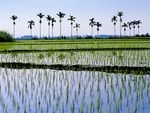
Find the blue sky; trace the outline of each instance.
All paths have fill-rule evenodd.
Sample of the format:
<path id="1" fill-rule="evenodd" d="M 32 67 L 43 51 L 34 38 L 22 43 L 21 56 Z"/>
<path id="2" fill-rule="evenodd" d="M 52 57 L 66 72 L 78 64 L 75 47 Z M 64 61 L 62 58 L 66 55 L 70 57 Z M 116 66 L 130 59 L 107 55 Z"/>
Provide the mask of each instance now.
<path id="1" fill-rule="evenodd" d="M 11 33 L 13 32 L 12 28 L 12 20 L 10 20 L 10 16 L 13 15 L 17 15 L 18 17 L 17 21 L 16 22 L 16 36 L 29 35 L 30 33 L 28 28 L 26 27 L 28 26 L 27 21 L 31 20 L 31 19 L 35 21 L 36 26 L 33 29 L 33 35 L 39 35 L 39 19 L 36 15 L 40 12 L 46 15 L 50 15 L 56 19 L 57 21 L 54 28 L 54 35 L 58 36 L 59 34 L 59 19 L 57 15 L 56 14 L 60 11 L 65 13 L 66 15 L 62 23 L 63 28 L 62 29 L 62 34 L 65 35 L 70 35 L 70 22 L 66 20 L 69 18 L 69 14 L 76 17 L 76 22 L 81 24 L 81 28 L 79 30 L 79 34 L 84 35 L 89 34 L 90 36 L 91 32 L 91 29 L 89 25 L 89 19 L 93 17 L 102 24 L 102 28 L 100 28 L 100 34 L 113 34 L 113 25 L 111 21 L 112 16 L 117 14 L 117 12 L 122 11 L 124 12 L 123 21 L 124 22 L 126 22 L 134 20 L 141 20 L 142 24 L 140 29 L 140 33 L 150 33 L 150 1 L 148 0 L 0 0 L 0 8 L 1 6 L 0 15 L 0 30 L 5 30 Z M 47 35 L 47 22 L 45 18 L 43 18 L 42 29 L 42 35 L 48 36 Z M 119 22 L 118 20 L 117 27 L 117 33 L 119 36 Z M 94 29 L 94 33 L 96 36 L 96 26 Z M 73 32 L 75 35 L 75 30 Z M 127 32 L 128 34 L 128 29 Z"/>

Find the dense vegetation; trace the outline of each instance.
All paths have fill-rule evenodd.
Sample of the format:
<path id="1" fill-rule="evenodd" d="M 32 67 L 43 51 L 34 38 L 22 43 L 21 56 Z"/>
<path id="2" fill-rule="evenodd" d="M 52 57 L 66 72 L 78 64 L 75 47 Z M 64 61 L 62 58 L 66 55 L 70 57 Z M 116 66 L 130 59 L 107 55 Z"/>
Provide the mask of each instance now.
<path id="1" fill-rule="evenodd" d="M 0 31 L 0 42 L 13 42 L 14 40 L 13 36 L 10 34 L 4 31 Z"/>

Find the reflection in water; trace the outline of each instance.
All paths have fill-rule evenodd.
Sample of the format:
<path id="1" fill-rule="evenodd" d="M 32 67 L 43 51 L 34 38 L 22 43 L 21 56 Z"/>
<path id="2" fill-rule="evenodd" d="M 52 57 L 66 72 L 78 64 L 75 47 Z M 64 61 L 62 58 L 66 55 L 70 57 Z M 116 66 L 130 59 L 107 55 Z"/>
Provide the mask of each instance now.
<path id="1" fill-rule="evenodd" d="M 56 71 L 48 69 L 14 69 L 0 68 L 0 112 L 21 112 L 19 113 L 26 112 L 59 112 L 70 113 L 71 111 L 76 113 L 81 112 L 112 112 L 118 113 L 121 112 L 130 112 L 132 113 L 136 111 L 146 113 L 150 111 L 150 93 L 149 95 L 150 89 L 150 76 L 148 75 L 118 74 L 102 72 L 92 71 L 64 71 L 66 70 Z"/>

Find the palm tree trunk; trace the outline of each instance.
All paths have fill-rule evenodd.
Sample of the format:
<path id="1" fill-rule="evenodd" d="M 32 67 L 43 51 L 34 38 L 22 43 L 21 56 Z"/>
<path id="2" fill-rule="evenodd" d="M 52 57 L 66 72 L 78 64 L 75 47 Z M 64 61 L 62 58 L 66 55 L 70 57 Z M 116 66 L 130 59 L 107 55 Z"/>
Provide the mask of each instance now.
<path id="1" fill-rule="evenodd" d="M 60 21 L 60 38 L 61 36 L 61 19 Z"/>
<path id="2" fill-rule="evenodd" d="M 71 39 L 72 37 L 72 24 L 71 26 Z"/>
<path id="3" fill-rule="evenodd" d="M 120 22 L 120 38 L 121 36 L 121 20 Z"/>
<path id="4" fill-rule="evenodd" d="M 14 39 L 15 37 L 15 23 L 13 27 L 14 31 Z"/>
<path id="5" fill-rule="evenodd" d="M 140 27 L 138 25 L 138 36 L 139 34 L 139 29 Z"/>
<path id="6" fill-rule="evenodd" d="M 78 29 L 76 27 L 76 36 L 78 36 Z"/>
<path id="7" fill-rule="evenodd" d="M 50 40 L 50 25 L 48 25 L 48 36 Z"/>
<path id="8" fill-rule="evenodd" d="M 52 39 L 53 37 L 53 25 L 52 27 Z"/>
<path id="9" fill-rule="evenodd" d="M 30 36 L 32 36 L 32 29 L 30 29 Z"/>
<path id="10" fill-rule="evenodd" d="M 91 32 L 93 38 L 93 27 L 91 27 Z"/>
<path id="11" fill-rule="evenodd" d="M 134 37 L 135 35 L 135 27 L 134 29 Z"/>
<path id="12" fill-rule="evenodd" d="M 131 28 L 129 26 L 129 36 L 131 36 Z"/>
<path id="13" fill-rule="evenodd" d="M 114 37 L 116 34 L 116 25 L 114 25 Z"/>
<path id="14" fill-rule="evenodd" d="M 41 22 L 40 24 L 40 40 L 41 38 Z"/>

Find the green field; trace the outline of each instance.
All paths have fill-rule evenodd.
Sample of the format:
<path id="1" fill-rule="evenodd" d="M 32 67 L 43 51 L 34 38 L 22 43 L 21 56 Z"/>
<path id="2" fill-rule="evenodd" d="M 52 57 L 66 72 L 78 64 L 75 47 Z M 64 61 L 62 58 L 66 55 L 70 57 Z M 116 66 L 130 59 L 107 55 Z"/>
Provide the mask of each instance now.
<path id="1" fill-rule="evenodd" d="M 8 43 L 9 42 L 1 43 L 0 44 L 0 48 L 1 52 L 3 50 L 48 50 L 65 49 L 87 49 L 98 48 L 96 49 L 103 48 L 150 48 L 150 38 L 146 38 L 144 39 L 138 38 L 140 39 L 75 39 L 69 40 L 71 39 L 59 40 L 17 40 L 16 42 L 12 42 Z"/>
<path id="2" fill-rule="evenodd" d="M 15 42 L 7 43 L 0 43 L 0 112 L 38 112 L 45 113 L 50 112 L 57 113 L 107 113 L 105 112 L 114 113 L 139 113 L 137 112 L 148 113 L 150 110 L 150 61 L 150 38 L 143 39 L 139 38 L 137 39 L 76 39 L 68 40 L 70 39 L 60 40 L 18 40 Z"/>

